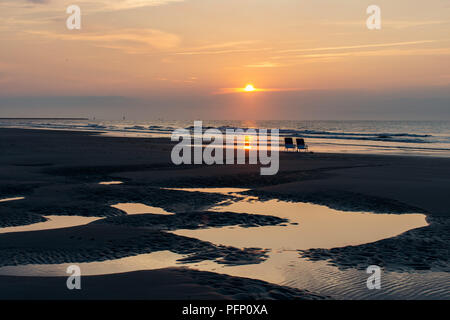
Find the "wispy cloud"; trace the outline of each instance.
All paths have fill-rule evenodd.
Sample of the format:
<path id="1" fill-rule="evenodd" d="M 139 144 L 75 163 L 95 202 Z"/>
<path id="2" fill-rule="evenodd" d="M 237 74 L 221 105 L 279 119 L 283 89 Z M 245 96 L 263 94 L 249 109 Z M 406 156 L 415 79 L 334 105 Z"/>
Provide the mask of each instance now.
<path id="1" fill-rule="evenodd" d="M 205 55 L 228 54 L 242 53 L 257 52 L 262 53 L 266 52 L 272 55 L 269 60 L 273 59 L 282 59 L 290 55 L 296 56 L 300 53 L 306 53 L 311 52 L 311 57 L 313 52 L 323 51 L 327 51 L 331 52 L 336 51 L 340 51 L 351 52 L 351 50 L 360 49 L 381 49 L 393 47 L 402 47 L 429 44 L 437 43 L 437 40 L 419 40 L 417 41 L 411 41 L 369 44 L 362 44 L 342 46 L 321 47 L 303 48 L 294 48 L 279 50 L 269 47 L 257 47 L 253 44 L 260 43 L 256 41 L 229 42 L 209 45 L 187 49 L 176 53 L 178 55 Z M 246 67 L 257 68 L 269 68 L 282 66 L 282 63 L 276 62 L 264 61 L 264 62 L 246 65 Z M 337 54 L 329 54 L 333 56 Z"/>
<path id="2" fill-rule="evenodd" d="M 78 0 L 73 3 L 81 6 L 84 5 L 88 6 L 96 11 L 111 11 L 126 10 L 140 8 L 145 7 L 166 5 L 167 4 L 186 1 L 184 0 Z M 10 6 L 21 6 L 21 3 L 28 3 L 40 5 L 46 4 L 47 6 L 57 5 L 59 1 L 57 0 L 24 0 L 20 1 L 16 0 L 3 0 L 2 2 Z"/>
<path id="3" fill-rule="evenodd" d="M 440 25 L 445 24 L 449 24 L 450 20 L 388 20 L 384 19 L 382 23 L 383 28 L 401 29 L 419 27 Z M 320 23 L 324 25 L 345 26 L 352 26 L 350 27 L 358 26 L 365 27 L 365 21 L 357 20 L 351 21 L 323 21 Z"/>
<path id="4" fill-rule="evenodd" d="M 108 10 L 125 10 L 145 7 L 152 6 L 158 6 L 173 3 L 179 2 L 183 2 L 185 0 L 118 0 L 114 1 L 104 0 L 102 1 L 95 1 L 103 4 L 103 9 Z M 93 1 L 88 1 L 91 2 Z"/>
<path id="5" fill-rule="evenodd" d="M 357 51 L 349 52 L 331 53 L 309 54 L 297 55 L 296 58 L 327 58 L 334 57 L 357 56 L 403 56 L 426 55 L 450 55 L 450 48 L 437 48 L 435 49 L 425 49 L 403 50 L 396 49 L 384 50 Z"/>
<path id="6" fill-rule="evenodd" d="M 255 47 L 254 45 L 260 41 L 249 40 L 247 41 L 237 41 L 231 42 L 215 43 L 207 45 L 196 47 L 188 48 L 183 51 L 175 53 L 178 55 L 212 55 L 221 54 L 242 53 L 260 51 L 260 52 L 265 51 L 271 50 L 273 48 L 265 48 Z"/>
<path id="7" fill-rule="evenodd" d="M 154 49 L 163 50 L 176 48 L 180 41 L 178 36 L 173 34 L 164 32 L 159 30 L 149 29 L 123 29 L 121 30 L 117 30 L 99 33 L 59 33 L 47 31 L 28 31 L 29 34 L 53 39 L 71 41 L 80 41 L 93 43 L 95 46 L 100 47 L 116 49 L 134 54 L 141 53 L 147 53 Z"/>
<path id="8" fill-rule="evenodd" d="M 251 68 L 273 68 L 285 66 L 283 64 L 271 62 L 260 62 L 262 63 L 250 64 L 246 65 L 246 67 Z"/>
<path id="9" fill-rule="evenodd" d="M 450 49 L 442 45 L 449 40 L 420 40 L 416 41 L 397 42 L 370 44 L 362 44 L 341 46 L 289 49 L 280 50 L 273 52 L 273 56 L 266 58 L 274 64 L 281 62 L 285 65 L 294 65 L 300 63 L 313 63 L 318 61 L 325 62 L 329 62 L 348 57 L 360 57 L 405 56 L 427 56 L 448 55 Z M 434 44 L 441 43 L 441 48 L 424 47 L 421 45 Z"/>
<path id="10" fill-rule="evenodd" d="M 190 77 L 183 79 L 171 79 L 163 77 L 157 77 L 159 78 L 155 78 L 155 80 L 160 81 L 166 82 L 177 83 L 193 84 L 197 82 L 198 78 L 196 77 Z"/>
<path id="11" fill-rule="evenodd" d="M 325 61 L 331 61 L 350 56 L 392 56 L 396 55 L 400 56 L 425 55 L 444 55 L 448 54 L 448 49 L 444 48 L 436 49 L 423 47 L 423 45 L 429 45 L 443 42 L 443 40 L 418 40 L 416 41 L 409 41 L 380 43 L 345 45 L 339 46 L 300 48 L 276 49 L 268 47 L 261 47 L 259 41 L 229 42 L 209 45 L 188 49 L 184 51 L 175 53 L 179 55 L 208 55 L 246 53 L 258 52 L 260 57 L 265 54 L 265 60 L 261 62 L 247 64 L 245 67 L 250 68 L 274 68 L 297 64 L 300 62 L 305 63 L 314 62 L 318 60 Z"/>
<path id="12" fill-rule="evenodd" d="M 40 4 L 49 3 L 49 0 L 25 0 L 28 2 Z"/>
<path id="13" fill-rule="evenodd" d="M 394 47 L 403 46 L 408 46 L 421 44 L 434 43 L 438 41 L 434 40 L 421 40 L 419 41 L 397 42 L 386 43 L 370 44 L 365 44 L 345 46 L 324 47 L 308 48 L 290 49 L 277 51 L 280 53 L 293 53 L 298 52 L 319 51 L 323 51 L 344 50 L 353 49 L 376 48 Z"/>

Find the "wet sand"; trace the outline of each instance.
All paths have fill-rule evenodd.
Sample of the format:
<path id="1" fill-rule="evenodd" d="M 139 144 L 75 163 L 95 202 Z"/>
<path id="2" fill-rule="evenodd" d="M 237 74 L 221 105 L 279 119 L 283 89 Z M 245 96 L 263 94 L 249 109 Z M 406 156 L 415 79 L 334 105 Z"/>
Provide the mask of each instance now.
<path id="1" fill-rule="evenodd" d="M 311 249 L 298 251 L 299 256 L 315 261 L 323 260 L 340 268 L 363 268 L 368 264 L 377 264 L 390 271 L 405 272 L 429 270 L 439 272 L 450 272 L 450 235 L 448 187 L 450 183 L 450 159 L 436 158 L 363 155 L 280 153 L 280 172 L 275 176 L 259 176 L 259 166 L 242 165 L 212 166 L 176 166 L 170 163 L 171 142 L 166 139 L 103 137 L 92 133 L 13 129 L 0 129 L 0 199 L 26 197 L 21 200 L 1 202 L 1 228 L 45 222 L 45 216 L 66 215 L 106 218 L 86 225 L 62 229 L 0 234 L 0 266 L 101 261 L 163 250 L 168 250 L 188 256 L 187 261 L 214 261 L 227 265 L 259 263 L 268 257 L 263 248 L 238 248 L 214 244 L 165 232 L 169 230 L 229 226 L 253 227 L 284 224 L 283 220 L 267 215 L 226 214 L 203 221 L 201 212 L 222 201 L 233 200 L 233 195 L 194 193 L 159 188 L 189 188 L 216 187 L 249 188 L 248 193 L 264 199 L 278 199 L 313 203 L 344 211 L 359 211 L 379 213 L 424 213 L 430 226 L 411 230 L 396 237 L 362 245 L 328 249 Z M 89 276 L 85 283 L 96 289 L 73 295 L 65 287 L 65 278 L 52 277 L 48 279 L 39 278 L 2 276 L 0 283 L 0 298 L 35 298 L 38 287 L 42 298 L 52 298 L 63 289 L 60 298 L 135 299 L 260 298 L 316 298 L 313 294 L 291 289 L 279 295 L 269 293 L 283 290 L 272 284 L 258 282 L 258 289 L 248 286 L 253 280 L 182 269 L 165 269 L 115 275 Z M 160 208 L 175 215 L 128 215 L 123 211 L 111 206 L 120 203 L 137 203 Z M 240 284 L 223 289 L 224 278 L 241 280 Z M 110 293 L 109 284 L 123 287 L 123 293 Z M 98 184 L 105 181 L 120 181 L 124 183 L 110 185 Z M 161 291 L 161 285 L 170 285 L 171 290 Z M 152 279 L 158 279 L 161 283 L 153 285 Z"/>

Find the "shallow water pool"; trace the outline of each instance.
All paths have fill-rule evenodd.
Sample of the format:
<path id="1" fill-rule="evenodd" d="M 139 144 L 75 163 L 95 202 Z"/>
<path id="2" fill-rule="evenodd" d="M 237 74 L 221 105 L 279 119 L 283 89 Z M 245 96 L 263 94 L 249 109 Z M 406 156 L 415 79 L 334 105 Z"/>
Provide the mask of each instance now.
<path id="1" fill-rule="evenodd" d="M 191 192 L 209 192 L 235 195 L 235 200 L 227 200 L 210 209 L 216 212 L 230 212 L 269 215 L 287 219 L 290 221 L 279 225 L 247 228 L 238 226 L 191 230 L 181 229 L 172 232 L 178 235 L 194 238 L 220 245 L 227 245 L 240 248 L 247 247 L 258 247 L 270 250 L 266 261 L 258 264 L 239 265 L 235 266 L 219 264 L 210 260 L 193 263 L 181 264 L 179 260 L 188 256 L 166 251 L 161 251 L 118 259 L 99 262 L 78 263 L 84 275 L 95 275 L 183 266 L 199 270 L 257 279 L 281 285 L 310 290 L 315 293 L 339 299 L 450 299 L 450 288 L 447 272 L 382 272 L 382 290 L 367 290 L 366 282 L 369 275 L 363 270 L 350 269 L 342 270 L 323 261 L 314 262 L 300 257 L 298 250 L 313 248 L 329 248 L 364 244 L 392 237 L 412 229 L 427 226 L 426 217 L 422 214 L 376 214 L 361 212 L 345 212 L 314 204 L 290 202 L 276 200 L 262 201 L 255 197 L 247 196 L 239 193 L 248 189 L 225 188 L 203 189 L 182 189 Z M 66 276 L 66 268 L 71 264 L 31 265 L 0 268 L 0 274 L 38 276 Z M 135 204 L 119 204 L 118 208 L 130 214 L 150 213 L 172 214 L 162 209 Z"/>

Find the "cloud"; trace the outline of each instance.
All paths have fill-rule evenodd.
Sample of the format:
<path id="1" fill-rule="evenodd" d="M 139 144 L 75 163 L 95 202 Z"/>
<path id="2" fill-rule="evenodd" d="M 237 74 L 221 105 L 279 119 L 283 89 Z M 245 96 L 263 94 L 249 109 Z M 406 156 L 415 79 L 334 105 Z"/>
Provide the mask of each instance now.
<path id="1" fill-rule="evenodd" d="M 267 57 L 268 61 L 246 65 L 245 67 L 252 68 L 270 68 L 286 66 L 288 63 L 271 62 L 270 60 L 280 60 L 292 58 L 326 58 L 329 60 L 333 58 L 354 55 L 364 55 L 364 51 L 369 55 L 376 55 L 378 51 L 382 55 L 391 55 L 396 54 L 400 55 L 429 54 L 439 54 L 443 53 L 432 49 L 410 50 L 409 52 L 398 50 L 394 50 L 391 48 L 412 46 L 438 43 L 438 40 L 419 40 L 417 41 L 410 41 L 383 43 L 350 45 L 342 46 L 303 48 L 298 48 L 278 50 L 270 47 L 258 47 L 252 46 L 259 41 L 252 41 L 230 42 L 209 45 L 187 49 L 184 51 L 175 53 L 178 55 L 207 55 L 230 54 L 256 52 L 261 53 L 266 52 L 272 55 Z M 361 49 L 380 49 L 378 50 L 369 50 L 363 51 Z M 314 53 L 317 52 L 328 52 L 330 53 Z"/>
<path id="2" fill-rule="evenodd" d="M 114 1 L 106 0 L 108 1 L 102 0 L 104 1 L 96 1 L 103 4 L 103 9 L 108 10 L 116 11 L 117 10 L 126 10 L 144 7 L 151 6 L 158 6 L 173 3 L 179 2 L 183 2 L 185 0 L 119 0 Z M 93 1 L 88 1 L 91 2 Z"/>
<path id="3" fill-rule="evenodd" d="M 361 44 L 321 47 L 276 49 L 268 47 L 255 46 L 260 41 L 252 41 L 230 42 L 220 43 L 191 48 L 175 54 L 180 55 L 220 55 L 256 52 L 260 55 L 266 53 L 266 57 L 261 58 L 262 62 L 245 64 L 246 68 L 272 68 L 283 67 L 300 63 L 308 63 L 334 61 L 348 57 L 363 56 L 369 57 L 386 56 L 427 56 L 448 55 L 450 49 L 445 47 L 437 48 L 432 48 L 422 47 L 425 45 L 430 45 L 449 41 L 448 40 L 424 40 Z"/>
<path id="4" fill-rule="evenodd" d="M 294 56 L 297 58 L 314 58 L 318 59 L 323 58 L 333 58 L 353 56 L 365 57 L 369 57 L 374 56 L 374 57 L 387 56 L 427 56 L 446 55 L 450 55 L 450 48 L 439 48 L 435 49 L 425 49 L 403 50 L 396 49 L 384 50 L 356 51 L 349 52 L 329 53 L 305 54 Z"/>
<path id="5" fill-rule="evenodd" d="M 384 28 L 401 29 L 418 27 L 438 25 L 449 24 L 450 22 L 449 20 L 382 20 L 382 27 Z M 365 23 L 359 20 L 353 21 L 323 21 L 320 23 L 324 25 L 345 26 L 364 26 L 365 28 Z"/>
<path id="6" fill-rule="evenodd" d="M 285 66 L 282 64 L 270 62 L 262 62 L 260 63 L 246 65 L 246 67 L 253 68 L 272 68 Z"/>
<path id="7" fill-rule="evenodd" d="M 271 50 L 273 48 L 257 48 L 250 46 L 258 42 L 254 40 L 248 40 L 246 41 L 240 41 L 219 43 L 211 44 L 203 46 L 197 47 L 189 48 L 184 51 L 175 53 L 178 55 L 207 55 L 224 54 L 237 53 L 258 52 Z"/>
<path id="8" fill-rule="evenodd" d="M 178 2 L 182 2 L 185 0 L 96 0 L 77 0 L 76 3 L 78 5 L 87 5 L 92 8 L 95 8 L 95 11 L 114 11 L 134 9 L 138 8 L 154 6 L 159 6 Z M 35 4 L 51 4 L 56 3 L 59 1 L 43 0 L 25 0 L 25 2 Z M 16 0 L 13 1 L 7 0 L 4 2 L 10 5 L 19 5 Z"/>
<path id="9" fill-rule="evenodd" d="M 28 2 L 40 4 L 48 3 L 50 1 L 48 0 L 25 0 Z"/>
<path id="10" fill-rule="evenodd" d="M 282 53 L 293 53 L 297 52 L 318 51 L 327 51 L 338 50 L 353 49 L 376 48 L 388 47 L 403 46 L 408 46 L 420 44 L 434 43 L 438 41 L 434 40 L 421 40 L 419 41 L 397 42 L 386 43 L 370 44 L 366 44 L 346 46 L 325 47 L 311 48 L 305 48 L 297 49 L 281 50 L 277 52 Z"/>
<path id="11" fill-rule="evenodd" d="M 133 54 L 146 53 L 150 52 L 155 49 L 162 50 L 171 49 L 177 47 L 180 41 L 179 37 L 176 35 L 153 29 L 121 29 L 123 30 L 93 33 L 58 33 L 47 31 L 28 31 L 29 34 L 59 40 L 90 42 L 99 47 L 122 50 L 127 53 Z"/>
<path id="12" fill-rule="evenodd" d="M 419 45 L 432 44 L 448 42 L 448 40 L 439 41 L 435 40 L 421 40 L 417 41 L 398 42 L 369 44 L 364 44 L 341 46 L 308 48 L 290 49 L 278 50 L 270 57 L 267 58 L 270 60 L 281 61 L 287 64 L 307 63 L 321 61 L 321 62 L 332 61 L 348 57 L 371 57 L 394 56 L 426 56 L 449 55 L 450 48 L 442 46 L 441 48 L 413 47 Z"/>

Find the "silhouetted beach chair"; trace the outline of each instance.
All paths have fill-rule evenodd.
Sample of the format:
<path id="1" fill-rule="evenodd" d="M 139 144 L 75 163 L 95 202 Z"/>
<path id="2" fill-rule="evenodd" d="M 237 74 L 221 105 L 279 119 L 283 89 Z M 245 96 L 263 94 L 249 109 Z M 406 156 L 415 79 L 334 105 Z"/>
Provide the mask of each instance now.
<path id="1" fill-rule="evenodd" d="M 291 138 L 284 138 L 285 142 L 285 150 L 288 151 L 289 151 L 289 149 L 295 150 L 295 146 L 293 142 L 293 139 Z"/>
<path id="2" fill-rule="evenodd" d="M 305 143 L 304 139 L 302 138 L 298 138 L 296 139 L 297 147 L 297 151 L 299 151 L 303 150 L 308 151 L 308 147 Z"/>

